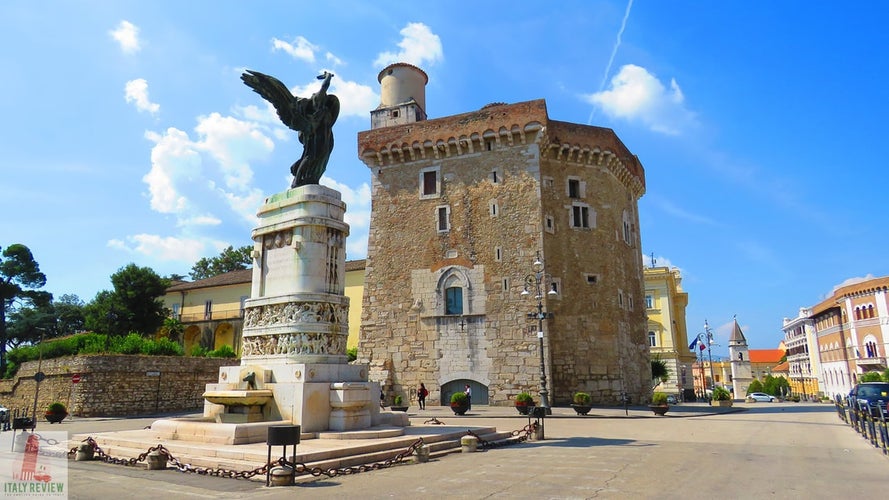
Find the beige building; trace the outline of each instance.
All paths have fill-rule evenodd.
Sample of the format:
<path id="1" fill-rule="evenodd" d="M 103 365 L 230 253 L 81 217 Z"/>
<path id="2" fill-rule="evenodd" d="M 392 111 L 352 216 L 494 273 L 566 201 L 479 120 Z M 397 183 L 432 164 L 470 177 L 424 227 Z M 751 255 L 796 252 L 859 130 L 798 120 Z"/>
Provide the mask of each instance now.
<path id="1" fill-rule="evenodd" d="M 792 394 L 807 397 L 815 396 L 821 394 L 821 387 L 820 376 L 821 370 L 819 357 L 811 355 L 817 352 L 817 340 L 811 308 L 800 308 L 798 316 L 792 319 L 785 318 L 782 327 L 785 337 L 784 341 L 787 348 L 788 377 L 791 387 Z"/>
<path id="2" fill-rule="evenodd" d="M 686 308 L 688 304 L 688 294 L 682 290 L 681 275 L 679 268 L 657 267 L 644 268 L 645 292 L 645 307 L 648 318 L 648 343 L 652 359 L 659 358 L 666 362 L 669 372 L 668 380 L 657 385 L 654 390 L 679 395 L 685 390 L 694 391 L 693 368 L 696 358 L 696 353 L 689 350 L 686 319 Z"/>
<path id="3" fill-rule="evenodd" d="M 217 349 L 223 345 L 229 345 L 240 355 L 241 337 L 243 325 L 244 303 L 250 295 L 251 287 L 252 269 L 247 269 L 227 273 L 202 280 L 175 283 L 167 289 L 163 301 L 166 308 L 171 311 L 171 316 L 180 320 L 185 328 L 183 339 L 186 355 L 190 352 L 192 346 L 199 345 L 207 349 Z M 361 306 L 365 260 L 346 261 L 345 294 L 350 299 L 348 348 L 357 347 L 361 312 Z"/>
<path id="4" fill-rule="evenodd" d="M 824 394 L 830 396 L 849 394 L 860 374 L 873 371 L 882 372 L 887 369 L 887 350 L 889 346 L 889 277 L 880 277 L 837 288 L 832 295 L 813 307 L 811 317 L 817 341 L 817 350 L 809 356 L 816 357 L 821 370 L 821 379 Z"/>
<path id="5" fill-rule="evenodd" d="M 459 115 L 426 120 L 424 71 L 406 64 L 394 64 L 380 72 L 382 103 L 371 115 L 372 129 L 359 134 L 359 156 L 371 171 L 372 205 L 358 360 L 370 364 L 371 377 L 392 393 L 411 394 L 422 381 L 430 391 L 429 400 L 447 402 L 451 394 L 470 384 L 474 403 L 508 405 L 519 392 L 530 391 L 537 399 L 541 380 L 539 338 L 543 338 L 545 374 L 552 404 L 567 404 L 575 391 L 589 392 L 596 403 L 617 402 L 624 391 L 637 403 L 649 398 L 651 384 L 637 202 L 646 189 L 643 166 L 610 129 L 551 120 L 543 100 L 508 104 L 496 103 Z M 538 258 L 546 267 L 538 290 L 532 265 Z"/>

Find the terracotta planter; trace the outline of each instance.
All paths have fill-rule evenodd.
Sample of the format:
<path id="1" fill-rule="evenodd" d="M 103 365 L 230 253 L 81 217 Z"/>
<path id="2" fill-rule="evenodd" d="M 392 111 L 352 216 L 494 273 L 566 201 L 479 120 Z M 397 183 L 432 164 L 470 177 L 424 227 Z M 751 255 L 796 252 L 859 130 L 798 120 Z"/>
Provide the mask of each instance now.
<path id="1" fill-rule="evenodd" d="M 583 404 L 572 404 L 571 407 L 575 410 L 578 415 L 586 415 L 590 412 L 592 407 L 591 405 Z"/>
<path id="2" fill-rule="evenodd" d="M 649 405 L 649 407 L 652 411 L 654 413 L 659 416 L 663 416 L 666 414 L 669 409 L 669 405 Z"/>
<path id="3" fill-rule="evenodd" d="M 59 423 L 67 417 L 68 413 L 66 412 L 45 412 L 45 419 L 52 424 L 53 423 Z"/>
<path id="4" fill-rule="evenodd" d="M 727 407 L 731 407 L 734 401 L 730 400 L 714 400 L 711 402 L 712 406 Z"/>
<path id="5" fill-rule="evenodd" d="M 515 407 L 521 415 L 527 415 L 530 413 L 531 409 L 535 407 L 535 404 L 531 403 L 522 403 L 516 402 Z"/>
<path id="6" fill-rule="evenodd" d="M 455 403 L 451 403 L 450 406 L 455 415 L 464 415 L 469 408 L 469 404 Z"/>

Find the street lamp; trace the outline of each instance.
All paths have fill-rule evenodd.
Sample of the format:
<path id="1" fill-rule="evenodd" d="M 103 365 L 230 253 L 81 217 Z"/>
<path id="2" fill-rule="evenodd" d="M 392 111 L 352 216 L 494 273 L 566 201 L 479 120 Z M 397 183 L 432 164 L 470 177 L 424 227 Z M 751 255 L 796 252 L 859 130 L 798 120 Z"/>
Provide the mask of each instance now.
<path id="1" fill-rule="evenodd" d="M 40 384 L 44 379 L 45 375 L 42 371 L 42 351 L 43 349 L 42 344 L 46 330 L 40 327 L 33 328 L 41 332 L 40 342 L 38 345 L 38 365 L 37 370 L 34 376 L 35 384 L 35 396 L 32 415 L 32 425 L 31 430 L 34 431 L 36 427 L 37 415 L 37 410 L 39 394 Z"/>
<path id="2" fill-rule="evenodd" d="M 708 358 L 710 367 L 710 371 L 711 387 L 715 390 L 715 383 L 712 360 L 712 344 L 714 343 L 714 339 L 713 334 L 710 328 L 706 319 L 705 318 L 704 328 L 704 332 L 699 334 L 698 339 L 706 345 L 708 353 Z"/>
<path id="3" fill-rule="evenodd" d="M 552 280 L 552 276 L 545 273 L 543 264 L 539 256 L 539 251 L 535 260 L 532 266 L 535 271 L 525 276 L 524 280 L 525 284 L 521 295 L 526 296 L 530 295 L 529 288 L 533 287 L 535 294 L 534 298 L 537 300 L 537 308 L 536 317 L 538 321 L 537 335 L 539 342 L 540 364 L 540 391 L 541 406 L 544 410 L 546 415 L 551 415 L 552 411 L 549 402 L 549 393 L 547 387 L 547 382 L 545 368 L 543 319 L 547 316 L 543 311 L 543 289 L 548 288 L 547 295 L 554 296 L 558 294 L 555 288 L 556 286 Z"/>

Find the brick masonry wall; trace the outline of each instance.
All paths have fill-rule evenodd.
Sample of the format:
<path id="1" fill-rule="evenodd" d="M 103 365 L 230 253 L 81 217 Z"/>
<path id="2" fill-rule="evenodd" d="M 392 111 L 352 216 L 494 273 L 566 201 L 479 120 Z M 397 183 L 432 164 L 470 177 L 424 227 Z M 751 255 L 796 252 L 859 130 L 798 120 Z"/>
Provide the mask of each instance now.
<path id="1" fill-rule="evenodd" d="M 132 416 L 201 409 L 203 405 L 202 397 L 206 384 L 218 382 L 219 367 L 238 364 L 238 360 L 231 359 L 160 356 L 89 355 L 57 358 L 41 361 L 39 370 L 46 374 L 46 379 L 40 383 L 37 407 L 38 418 L 50 403 L 58 401 L 66 405 L 71 415 L 84 417 L 107 416 Z M 38 367 L 37 361 L 23 363 L 14 379 L 0 381 L 0 403 L 11 409 L 26 409 L 29 414 L 33 409 L 36 384 L 33 377 Z M 71 381 L 74 374 L 80 374 L 80 382 L 75 384 Z"/>

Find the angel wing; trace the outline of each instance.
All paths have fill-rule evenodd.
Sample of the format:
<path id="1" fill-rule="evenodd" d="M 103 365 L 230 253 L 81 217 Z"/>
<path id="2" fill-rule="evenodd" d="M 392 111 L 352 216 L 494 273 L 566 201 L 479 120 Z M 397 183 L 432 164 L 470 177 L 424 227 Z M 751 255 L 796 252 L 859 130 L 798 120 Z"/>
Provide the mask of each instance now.
<path id="1" fill-rule="evenodd" d="M 299 131 L 304 130 L 308 125 L 305 118 L 299 111 L 298 102 L 302 99 L 294 96 L 282 82 L 271 76 L 255 71 L 247 70 L 241 76 L 242 81 L 262 97 L 274 106 L 281 121 L 290 128 Z"/>

